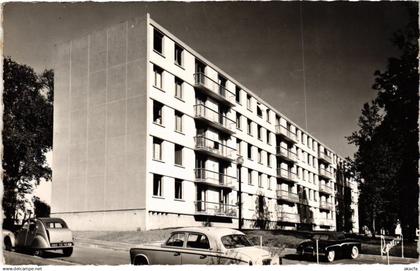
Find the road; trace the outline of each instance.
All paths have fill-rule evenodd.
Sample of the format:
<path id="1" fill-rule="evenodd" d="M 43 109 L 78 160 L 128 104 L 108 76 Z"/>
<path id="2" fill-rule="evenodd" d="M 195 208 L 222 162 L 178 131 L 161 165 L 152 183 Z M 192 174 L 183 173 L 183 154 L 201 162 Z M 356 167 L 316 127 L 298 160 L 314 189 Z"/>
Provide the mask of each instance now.
<path id="1" fill-rule="evenodd" d="M 49 253 L 43 258 L 36 257 L 13 252 L 6 252 L 5 255 L 6 264 L 13 265 L 25 264 L 46 265 L 86 265 L 90 264 L 99 265 L 123 265 L 129 263 L 129 258 L 128 251 L 116 250 L 105 248 L 91 247 L 77 246 L 74 250 L 72 257 L 64 257 L 59 253 Z M 370 264 L 379 263 L 386 264 L 386 261 L 378 256 L 366 255 L 361 254 L 358 259 L 354 260 L 346 259 L 338 259 L 331 264 Z M 314 259 L 305 261 L 297 257 L 293 254 L 289 254 L 293 251 L 289 250 L 287 255 L 283 259 L 283 264 L 287 265 L 302 264 L 311 264 L 315 263 Z M 403 263 L 414 262 L 417 260 L 413 259 L 403 261 L 396 258 L 393 258 L 390 263 Z M 331 263 L 321 262 L 323 264 L 329 264 Z"/>

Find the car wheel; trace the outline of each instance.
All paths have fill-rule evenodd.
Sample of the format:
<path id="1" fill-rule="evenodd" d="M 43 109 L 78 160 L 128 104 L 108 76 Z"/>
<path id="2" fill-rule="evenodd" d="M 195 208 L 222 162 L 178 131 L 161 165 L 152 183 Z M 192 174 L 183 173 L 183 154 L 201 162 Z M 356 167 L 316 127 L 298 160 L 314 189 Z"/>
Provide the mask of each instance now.
<path id="1" fill-rule="evenodd" d="M 63 251 L 63 255 L 66 257 L 70 257 L 72 255 L 73 251 L 73 247 L 69 248 L 64 248 Z"/>
<path id="2" fill-rule="evenodd" d="M 350 258 L 352 259 L 356 259 L 357 258 L 359 254 L 359 250 L 357 246 L 352 246 L 350 254 Z"/>
<path id="3" fill-rule="evenodd" d="M 35 256 L 42 257 L 44 256 L 44 252 L 45 251 L 41 250 L 34 249 L 32 252 L 32 254 Z"/>
<path id="4" fill-rule="evenodd" d="M 146 258 L 141 256 L 139 256 L 135 258 L 133 264 L 136 265 L 147 265 L 149 264 Z"/>
<path id="5" fill-rule="evenodd" d="M 5 238 L 4 243 L 4 248 L 6 251 L 10 251 L 12 250 L 12 246 L 10 238 Z"/>
<path id="6" fill-rule="evenodd" d="M 326 257 L 328 262 L 333 262 L 335 258 L 335 251 L 333 250 L 329 250 L 327 253 L 327 257 Z"/>

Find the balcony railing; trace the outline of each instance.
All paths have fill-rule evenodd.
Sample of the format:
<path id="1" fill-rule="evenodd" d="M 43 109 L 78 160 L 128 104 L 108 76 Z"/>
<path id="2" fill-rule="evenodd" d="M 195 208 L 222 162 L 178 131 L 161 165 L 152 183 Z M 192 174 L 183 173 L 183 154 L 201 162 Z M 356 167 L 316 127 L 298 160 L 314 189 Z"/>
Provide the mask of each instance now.
<path id="1" fill-rule="evenodd" d="M 297 143 L 297 135 L 289 130 L 288 128 L 282 125 L 277 125 L 276 128 L 276 133 L 284 137 L 284 139 L 288 140 L 288 141 L 293 143 Z"/>
<path id="2" fill-rule="evenodd" d="M 232 106 L 234 105 L 235 99 L 235 94 L 231 92 L 225 87 L 219 84 L 207 76 L 203 73 L 195 73 L 194 76 L 195 83 L 195 87 L 204 91 L 208 95 L 220 101 L 228 104 Z"/>
<path id="3" fill-rule="evenodd" d="M 196 203 L 195 201 L 196 207 L 196 214 L 212 216 L 237 217 L 237 206 L 235 205 L 230 205 L 222 203 L 211 202 L 205 201 L 197 201 Z"/>
<path id="4" fill-rule="evenodd" d="M 289 181 L 294 182 L 298 182 L 298 178 L 297 174 L 285 169 L 281 168 L 277 168 L 277 177 Z"/>
<path id="5" fill-rule="evenodd" d="M 294 203 L 298 203 L 299 202 L 299 198 L 298 194 L 291 192 L 290 192 L 286 190 L 281 190 L 281 189 L 276 191 L 277 197 L 278 199 Z"/>
<path id="6" fill-rule="evenodd" d="M 277 218 L 279 221 L 295 223 L 300 223 L 300 218 L 299 214 L 295 213 L 291 213 L 282 211 L 278 211 L 277 214 Z"/>
<path id="7" fill-rule="evenodd" d="M 278 156 L 283 158 L 284 159 L 289 162 L 297 162 L 297 154 L 291 151 L 284 147 L 278 146 L 277 147 L 277 152 L 276 152 Z"/>
<path id="8" fill-rule="evenodd" d="M 324 184 L 320 184 L 319 187 L 319 191 L 323 193 L 329 194 L 333 194 L 333 188 L 330 186 Z"/>
<path id="9" fill-rule="evenodd" d="M 328 164 L 331 164 L 332 160 L 330 156 L 329 156 L 323 152 L 319 151 L 318 155 L 318 159 L 322 162 L 324 162 Z"/>
<path id="10" fill-rule="evenodd" d="M 221 130 L 230 134 L 234 133 L 236 127 L 236 123 L 222 114 L 208 107 L 207 107 L 203 104 L 199 104 L 194 106 L 195 118 L 201 119 L 205 121 L 210 125 Z"/>
<path id="11" fill-rule="evenodd" d="M 331 172 L 328 171 L 323 168 L 319 168 L 319 175 L 324 178 L 329 179 L 333 178 L 332 177 L 332 176 Z"/>
<path id="12" fill-rule="evenodd" d="M 236 149 L 233 148 L 223 144 L 217 141 L 207 138 L 203 135 L 199 135 L 195 137 L 194 136 L 195 142 L 195 147 L 197 151 L 201 151 L 218 158 L 227 160 L 231 161 L 235 159 L 236 153 Z"/>
<path id="13" fill-rule="evenodd" d="M 234 184 L 235 177 L 231 176 L 221 173 L 213 171 L 203 168 L 196 168 L 195 171 L 195 177 L 196 181 L 206 183 L 210 185 L 218 186 L 223 187 L 227 187 L 232 188 Z"/>
<path id="14" fill-rule="evenodd" d="M 320 209 L 329 210 L 333 210 L 333 205 L 331 203 L 324 201 L 320 201 L 320 206 L 319 204 Z"/>

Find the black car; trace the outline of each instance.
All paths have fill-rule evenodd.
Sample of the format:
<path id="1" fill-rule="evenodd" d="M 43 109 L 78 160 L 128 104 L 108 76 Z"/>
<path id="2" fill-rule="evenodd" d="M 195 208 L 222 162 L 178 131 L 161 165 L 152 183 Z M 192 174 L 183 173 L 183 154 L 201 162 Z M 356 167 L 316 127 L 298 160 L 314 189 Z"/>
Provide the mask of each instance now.
<path id="1" fill-rule="evenodd" d="M 298 255 L 303 256 L 308 255 L 316 257 L 316 240 L 318 240 L 318 255 L 323 258 L 330 262 L 334 261 L 335 258 L 340 257 L 346 257 L 353 259 L 357 258 L 361 249 L 361 244 L 358 240 L 346 238 L 343 232 L 337 232 L 321 231 L 319 232 L 313 232 L 311 238 L 303 241 L 298 245 L 296 249 Z"/>

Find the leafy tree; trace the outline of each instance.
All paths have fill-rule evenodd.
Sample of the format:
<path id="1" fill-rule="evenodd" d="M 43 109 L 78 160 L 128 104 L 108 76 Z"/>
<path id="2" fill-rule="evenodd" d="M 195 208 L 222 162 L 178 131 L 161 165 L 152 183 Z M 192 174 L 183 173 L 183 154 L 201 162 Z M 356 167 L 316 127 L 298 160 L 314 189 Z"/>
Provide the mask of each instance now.
<path id="1" fill-rule="evenodd" d="M 50 206 L 39 198 L 40 197 L 35 196 L 33 197 L 34 205 L 34 209 L 35 217 L 49 217 L 50 215 Z"/>
<path id="2" fill-rule="evenodd" d="M 349 142 L 356 145 L 358 149 L 355 155 L 353 166 L 358 173 L 357 177 L 361 182 L 360 187 L 361 191 L 359 202 L 361 224 L 369 224 L 373 230 L 383 227 L 389 231 L 393 232 L 397 218 L 400 219 L 404 235 L 409 238 L 413 236 L 415 228 L 418 227 L 418 156 L 418 91 L 419 87 L 418 66 L 418 28 L 417 3 L 407 3 L 411 19 L 406 28 L 395 33 L 392 41 L 401 52 L 401 56 L 389 58 L 386 71 L 376 71 L 373 89 L 377 91 L 377 98 L 370 104 L 365 104 L 359 122 L 360 130 L 348 137 Z"/>
<path id="3" fill-rule="evenodd" d="M 3 121 L 4 125 L 2 133 L 4 151 L 2 163 L 4 173 L 3 178 L 4 192 L 2 204 L 5 216 L 4 227 L 13 227 L 17 208 L 22 208 L 24 195 L 33 191 L 34 186 L 43 180 L 47 181 L 51 180 L 51 170 L 46 163 L 46 153 L 52 149 L 53 123 L 53 70 L 45 70 L 41 75 L 37 75 L 31 67 L 14 62 L 10 57 L 5 57 L 3 71 L 4 84 L 3 101 L 4 106 Z"/>

